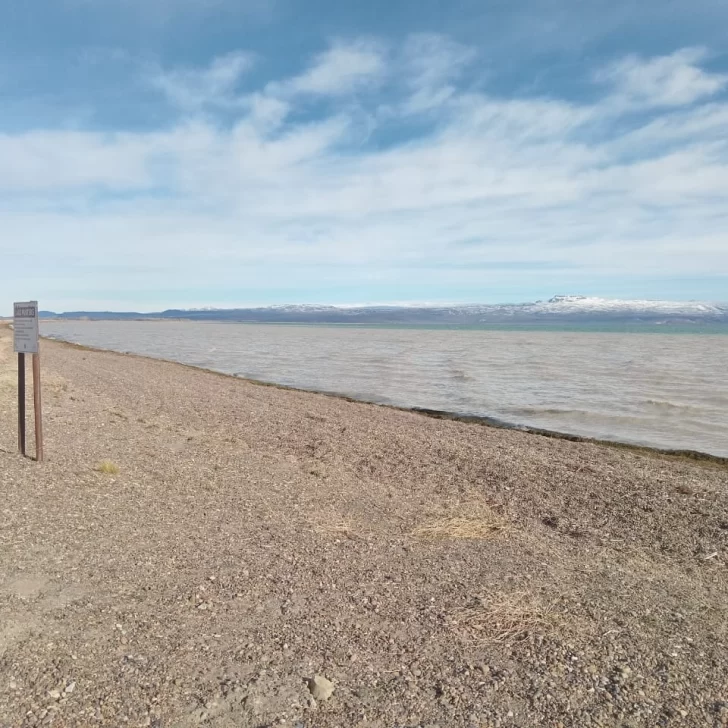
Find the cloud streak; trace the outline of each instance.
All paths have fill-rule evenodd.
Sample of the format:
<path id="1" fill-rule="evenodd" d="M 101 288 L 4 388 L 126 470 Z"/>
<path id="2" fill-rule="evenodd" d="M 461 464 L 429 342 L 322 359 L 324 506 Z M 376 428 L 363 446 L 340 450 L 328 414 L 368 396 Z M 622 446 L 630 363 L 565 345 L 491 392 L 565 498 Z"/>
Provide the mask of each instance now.
<path id="1" fill-rule="evenodd" d="M 210 106 L 236 106 L 239 102 L 237 87 L 242 75 L 252 67 L 254 62 L 254 54 L 237 51 L 216 58 L 205 68 L 200 69 L 192 68 L 168 70 L 158 69 L 149 76 L 149 84 L 163 93 L 171 103 L 187 111 L 194 111 Z"/>
<path id="2" fill-rule="evenodd" d="M 383 48 L 375 41 L 363 39 L 348 43 L 338 42 L 315 58 L 313 64 L 303 73 L 282 84 L 274 85 L 273 89 L 284 94 L 311 94 L 327 96 L 337 96 L 355 93 L 376 84 L 384 75 L 386 68 Z"/>
<path id="3" fill-rule="evenodd" d="M 709 56 L 705 48 L 685 48 L 668 55 L 655 58 L 643 58 L 634 55 L 630 55 L 612 64 L 598 73 L 596 78 L 614 84 L 617 98 L 628 104 L 663 107 L 689 105 L 702 98 L 711 96 L 725 89 L 728 84 L 728 75 L 708 72 L 702 69 L 698 64 Z"/>

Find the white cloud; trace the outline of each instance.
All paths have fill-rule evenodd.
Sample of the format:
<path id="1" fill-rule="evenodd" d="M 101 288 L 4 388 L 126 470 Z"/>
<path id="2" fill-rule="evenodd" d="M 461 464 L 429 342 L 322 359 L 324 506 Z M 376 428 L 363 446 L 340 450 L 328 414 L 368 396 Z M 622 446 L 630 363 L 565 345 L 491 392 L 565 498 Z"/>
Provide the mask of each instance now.
<path id="1" fill-rule="evenodd" d="M 477 55 L 474 49 L 466 47 L 437 34 L 417 34 L 409 37 L 404 45 L 400 59 L 402 80 L 412 91 L 403 106 L 402 112 L 413 114 L 426 112 L 442 107 L 452 98 L 456 90 L 452 82 L 474 61 Z"/>
<path id="2" fill-rule="evenodd" d="M 616 62 L 598 74 L 598 79 L 614 84 L 616 95 L 626 102 L 661 107 L 680 106 L 690 104 L 704 97 L 713 95 L 725 88 L 728 83 L 728 75 L 706 72 L 697 65 L 707 58 L 707 50 L 699 48 L 686 48 L 669 55 L 646 59 L 633 55 Z"/>
<path id="3" fill-rule="evenodd" d="M 568 102 L 554 98 L 501 98 L 457 85 L 457 58 L 464 69 L 473 58 L 441 41 L 419 38 L 410 41 L 406 54 L 387 54 L 369 40 L 336 47 L 340 57 L 352 59 L 369 47 L 382 62 L 343 63 L 337 76 L 327 54 L 301 75 L 280 81 L 275 94 L 265 85 L 238 103 L 239 120 L 230 126 L 198 118 L 199 94 L 184 105 L 178 126 L 157 132 L 113 134 L 60 131 L 32 132 L 0 136 L 0 241 L 14 240 L 41 254 L 32 279 L 24 278 L 19 260 L 5 257 L 0 282 L 19 297 L 31 283 L 41 299 L 83 285 L 93 273 L 118 266 L 130 272 L 114 281 L 119 295 L 168 287 L 170 304 L 191 305 L 216 301 L 178 298 L 187 289 L 241 290 L 240 302 L 263 299 L 269 285 L 322 287 L 381 281 L 396 282 L 409 276 L 424 284 L 490 285 L 506 280 L 537 283 L 545 274 L 527 266 L 541 261 L 561 284 L 611 276 L 708 276 L 728 272 L 725 215 L 728 204 L 728 144 L 723 133 L 728 104 L 694 98 L 692 106 L 662 106 L 645 121 L 624 107 L 611 110 L 610 121 L 618 121 L 618 136 L 605 124 L 604 109 L 612 104 L 611 91 L 593 103 Z M 448 90 L 447 102 L 433 109 L 437 123 L 412 133 L 401 118 L 376 115 L 380 98 L 370 94 L 372 82 L 385 84 L 403 106 L 424 88 Z M 208 72 L 216 99 L 239 99 L 237 82 L 243 68 L 227 59 L 191 76 L 195 84 Z M 312 121 L 304 93 L 339 94 L 345 90 L 361 96 Z M 363 146 L 357 133 L 362 106 L 378 119 L 372 143 Z M 524 269 L 489 271 L 487 265 L 522 264 Z M 400 72 L 406 66 L 420 82 L 401 83 Z"/>
<path id="4" fill-rule="evenodd" d="M 283 123 L 291 108 L 289 103 L 280 99 L 260 93 L 256 93 L 249 97 L 250 110 L 249 119 L 250 123 L 256 126 L 257 129 L 261 131 L 278 129 Z"/>
<path id="5" fill-rule="evenodd" d="M 728 127 L 728 103 L 708 103 L 662 115 L 642 126 L 637 127 L 619 137 L 611 146 L 613 153 L 628 153 L 635 149 L 640 149 L 644 152 L 654 153 L 661 150 L 666 151 L 676 146 L 680 147 L 698 140 L 704 143 L 712 141 L 725 141 Z"/>
<path id="6" fill-rule="evenodd" d="M 149 76 L 149 83 L 164 93 L 172 103 L 186 110 L 195 110 L 209 105 L 216 106 L 234 105 L 240 102 L 237 87 L 242 75 L 252 67 L 255 58 L 250 53 L 235 52 L 215 58 L 208 67 L 202 69 L 158 70 Z"/>
<path id="7" fill-rule="evenodd" d="M 474 49 L 455 42 L 441 35 L 430 33 L 422 33 L 409 36 L 403 46 L 402 54 L 408 81 L 414 87 L 436 87 L 448 82 L 460 75 L 464 69 L 476 59 L 477 54 Z"/>
<path id="8" fill-rule="evenodd" d="M 334 96 L 350 94 L 369 86 L 376 85 L 383 77 L 386 71 L 385 52 L 382 44 L 371 40 L 360 40 L 349 43 L 336 42 L 326 51 L 316 56 L 311 66 L 302 74 L 282 84 L 273 85 L 272 90 L 289 94 L 294 93 Z"/>
<path id="9" fill-rule="evenodd" d="M 148 186 L 151 182 L 148 164 L 151 160 L 158 135 L 114 134 L 68 131 L 35 131 L 19 134 L 0 134 L 0 191 L 16 193 L 32 190 L 46 190 L 49 194 L 61 196 L 70 189 L 97 186 L 117 191 Z"/>

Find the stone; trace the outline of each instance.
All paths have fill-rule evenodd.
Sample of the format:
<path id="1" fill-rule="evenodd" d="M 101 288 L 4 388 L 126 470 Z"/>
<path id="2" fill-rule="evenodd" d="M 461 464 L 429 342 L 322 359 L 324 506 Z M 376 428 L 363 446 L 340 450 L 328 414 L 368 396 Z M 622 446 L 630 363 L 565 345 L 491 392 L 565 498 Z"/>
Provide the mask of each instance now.
<path id="1" fill-rule="evenodd" d="M 64 693 L 68 694 L 72 693 L 75 689 L 76 685 L 76 681 L 72 681 L 65 687 L 64 692 Z"/>
<path id="2" fill-rule="evenodd" d="M 313 697 L 316 701 L 321 702 L 328 700 L 334 692 L 334 687 L 333 683 L 323 676 L 316 675 L 315 677 L 308 681 L 308 687 Z"/>
<path id="3" fill-rule="evenodd" d="M 52 699 L 56 700 L 60 699 L 62 693 L 58 690 L 51 690 L 50 692 L 49 690 L 49 695 Z"/>

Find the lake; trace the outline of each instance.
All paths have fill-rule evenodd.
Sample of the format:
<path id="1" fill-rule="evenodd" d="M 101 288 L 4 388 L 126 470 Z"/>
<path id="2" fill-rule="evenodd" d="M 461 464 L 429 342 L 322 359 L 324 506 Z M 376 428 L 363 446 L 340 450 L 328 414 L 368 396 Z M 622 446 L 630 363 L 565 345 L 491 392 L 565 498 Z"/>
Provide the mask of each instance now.
<path id="1" fill-rule="evenodd" d="M 420 328 L 237 324 L 166 321 L 47 321 L 40 324 L 43 335 L 100 348 L 178 361 L 235 375 L 312 390 L 343 394 L 366 401 L 486 417 L 512 424 L 660 448 L 689 449 L 728 457 L 728 336 L 707 334 Z"/>

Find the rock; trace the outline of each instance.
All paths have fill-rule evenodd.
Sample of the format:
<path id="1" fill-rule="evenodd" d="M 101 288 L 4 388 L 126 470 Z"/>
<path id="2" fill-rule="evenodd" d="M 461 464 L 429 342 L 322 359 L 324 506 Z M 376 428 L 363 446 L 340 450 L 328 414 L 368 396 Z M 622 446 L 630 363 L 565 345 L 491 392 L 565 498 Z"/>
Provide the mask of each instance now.
<path id="1" fill-rule="evenodd" d="M 62 693 L 58 690 L 51 690 L 50 692 L 49 690 L 49 695 L 52 699 L 56 700 L 60 699 Z"/>
<path id="2" fill-rule="evenodd" d="M 320 702 L 328 700 L 334 692 L 334 684 L 326 678 L 318 675 L 308 681 L 308 687 L 314 699 Z"/>
<path id="3" fill-rule="evenodd" d="M 72 681 L 65 687 L 64 692 L 64 693 L 68 694 L 72 693 L 75 689 L 76 685 L 76 681 Z"/>

